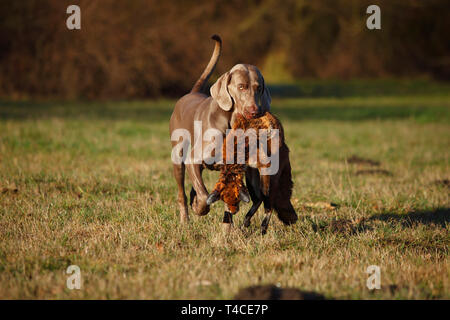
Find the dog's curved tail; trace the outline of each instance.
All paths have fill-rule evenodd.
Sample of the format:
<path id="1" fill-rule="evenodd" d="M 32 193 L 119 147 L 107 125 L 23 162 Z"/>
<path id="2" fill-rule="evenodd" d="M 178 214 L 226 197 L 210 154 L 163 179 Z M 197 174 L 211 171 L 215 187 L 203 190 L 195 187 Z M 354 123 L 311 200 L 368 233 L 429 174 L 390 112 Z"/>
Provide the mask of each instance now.
<path id="1" fill-rule="evenodd" d="M 221 54 L 222 42 L 221 38 L 217 35 L 213 35 L 211 38 L 216 41 L 215 42 L 215 47 L 213 53 L 209 62 L 202 74 L 193 87 L 190 93 L 201 92 L 205 89 L 205 86 L 209 78 L 213 72 L 218 61 L 220 54 Z"/>

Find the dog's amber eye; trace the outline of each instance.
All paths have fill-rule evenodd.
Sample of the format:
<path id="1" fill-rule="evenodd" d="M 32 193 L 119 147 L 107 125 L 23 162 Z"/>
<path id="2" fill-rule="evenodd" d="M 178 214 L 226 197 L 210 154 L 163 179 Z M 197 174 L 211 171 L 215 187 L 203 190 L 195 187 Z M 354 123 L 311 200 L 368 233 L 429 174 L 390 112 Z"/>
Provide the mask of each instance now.
<path id="1" fill-rule="evenodd" d="M 247 89 L 247 86 L 244 84 L 239 84 L 238 87 L 239 90 L 243 90 Z"/>

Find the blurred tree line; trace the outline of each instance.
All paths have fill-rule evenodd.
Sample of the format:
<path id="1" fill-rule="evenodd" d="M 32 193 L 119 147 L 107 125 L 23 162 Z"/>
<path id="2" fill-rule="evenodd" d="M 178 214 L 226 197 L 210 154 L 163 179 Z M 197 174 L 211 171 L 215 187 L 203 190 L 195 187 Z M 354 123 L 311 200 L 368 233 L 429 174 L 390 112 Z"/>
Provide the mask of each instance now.
<path id="1" fill-rule="evenodd" d="M 30 0 L 22 1 L 0 0 L 0 96 L 12 98 L 34 97 L 71 98 L 135 98 L 179 95 L 189 90 L 208 62 L 213 48 L 213 42 L 209 37 L 215 33 L 221 35 L 224 45 L 216 76 L 237 63 L 243 62 L 259 66 L 268 82 L 280 82 L 306 78 L 333 79 L 427 76 L 443 80 L 450 80 L 450 2 L 446 0 L 386 0 L 382 1 L 362 0 L 289 0 L 211 1 L 109 0 Z M 81 30 L 71 31 L 66 28 L 66 9 L 71 3 L 81 6 Z M 381 7 L 381 30 L 367 30 L 366 25 L 366 9 L 372 3 Z"/>

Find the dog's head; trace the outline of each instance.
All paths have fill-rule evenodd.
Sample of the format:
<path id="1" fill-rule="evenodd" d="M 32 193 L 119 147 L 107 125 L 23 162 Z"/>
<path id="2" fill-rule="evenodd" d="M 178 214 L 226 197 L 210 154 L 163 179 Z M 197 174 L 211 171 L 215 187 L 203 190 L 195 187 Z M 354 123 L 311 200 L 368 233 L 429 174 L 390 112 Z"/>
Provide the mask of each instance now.
<path id="1" fill-rule="evenodd" d="M 226 111 L 231 111 L 234 107 L 234 111 L 241 114 L 248 119 L 256 118 L 266 111 L 270 111 L 271 96 L 268 89 L 265 84 L 264 79 L 260 71 L 255 66 L 244 64 L 238 64 L 219 78 L 210 89 L 211 96 L 215 99 L 221 108 Z"/>

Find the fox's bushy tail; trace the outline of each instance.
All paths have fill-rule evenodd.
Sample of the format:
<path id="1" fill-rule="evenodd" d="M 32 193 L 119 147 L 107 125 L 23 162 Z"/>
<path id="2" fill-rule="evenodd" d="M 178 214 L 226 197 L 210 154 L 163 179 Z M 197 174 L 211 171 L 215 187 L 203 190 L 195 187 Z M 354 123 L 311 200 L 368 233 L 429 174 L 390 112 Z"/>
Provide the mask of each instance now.
<path id="1" fill-rule="evenodd" d="M 292 193 L 293 184 L 292 177 L 291 168 L 289 160 L 287 159 L 288 162 L 281 173 L 278 188 L 277 197 L 273 206 L 276 212 L 278 217 L 284 224 L 289 225 L 294 223 L 299 219 L 294 209 L 290 200 Z M 287 147 L 284 147 L 285 149 L 283 156 L 288 157 L 289 151 Z"/>

